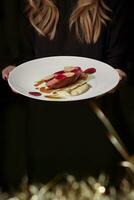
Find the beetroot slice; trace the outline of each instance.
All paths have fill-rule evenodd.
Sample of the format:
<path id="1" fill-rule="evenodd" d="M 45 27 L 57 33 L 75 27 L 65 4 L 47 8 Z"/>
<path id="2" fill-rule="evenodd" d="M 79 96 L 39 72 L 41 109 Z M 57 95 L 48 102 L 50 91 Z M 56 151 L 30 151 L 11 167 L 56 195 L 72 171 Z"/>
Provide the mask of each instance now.
<path id="1" fill-rule="evenodd" d="M 96 72 L 96 69 L 94 68 L 87 68 L 87 69 L 83 71 L 83 72 L 91 74 Z"/>
<path id="2" fill-rule="evenodd" d="M 60 74 L 55 74 L 55 78 L 59 80 L 61 80 L 67 77 L 65 75 L 61 73 L 62 74 L 58 73 Z"/>

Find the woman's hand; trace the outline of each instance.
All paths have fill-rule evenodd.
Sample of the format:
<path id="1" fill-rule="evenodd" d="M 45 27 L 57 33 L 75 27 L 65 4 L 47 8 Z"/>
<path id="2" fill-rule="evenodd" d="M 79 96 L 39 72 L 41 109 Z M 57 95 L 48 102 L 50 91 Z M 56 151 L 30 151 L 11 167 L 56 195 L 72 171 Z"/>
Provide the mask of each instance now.
<path id="1" fill-rule="evenodd" d="M 126 79 L 127 81 L 127 75 L 124 71 L 120 69 L 116 69 L 117 73 L 118 72 L 120 79 L 121 83 L 123 80 L 123 83 Z"/>
<path id="2" fill-rule="evenodd" d="M 9 76 L 9 73 L 17 66 L 10 65 L 6 67 L 2 70 L 2 78 L 5 80 L 7 80 Z M 12 91 L 16 93 L 18 93 L 13 90 Z"/>
<path id="3" fill-rule="evenodd" d="M 10 72 L 16 67 L 12 65 L 10 65 L 6 67 L 2 70 L 2 78 L 5 80 L 7 80 Z"/>
<path id="4" fill-rule="evenodd" d="M 114 93 L 116 90 L 117 89 L 127 80 L 127 75 L 124 71 L 120 69 L 116 69 L 117 73 L 118 71 L 119 77 L 119 82 L 117 86 L 108 93 Z"/>

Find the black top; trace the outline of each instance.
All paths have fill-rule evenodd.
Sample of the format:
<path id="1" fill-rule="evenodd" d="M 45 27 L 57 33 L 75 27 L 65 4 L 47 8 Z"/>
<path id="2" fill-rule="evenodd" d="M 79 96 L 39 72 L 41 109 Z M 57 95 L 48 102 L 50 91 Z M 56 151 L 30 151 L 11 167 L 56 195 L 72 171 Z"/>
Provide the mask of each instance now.
<path id="1" fill-rule="evenodd" d="M 125 58 L 126 48 L 126 29 L 123 28 L 126 27 L 126 19 L 127 21 L 126 14 L 125 1 L 119 1 L 115 0 L 117 1 L 108 1 L 106 2 L 108 6 L 112 9 L 112 13 L 109 13 L 110 16 L 112 21 L 108 23 L 107 27 L 103 27 L 103 29 L 99 39 L 96 44 L 82 44 L 77 38 L 74 32 L 70 32 L 68 26 L 68 18 L 71 11 L 72 6 L 71 5 L 73 1 L 68 1 L 63 2 L 57 1 L 60 6 L 61 10 L 61 16 L 58 28 L 55 39 L 52 41 L 48 40 L 47 38 L 41 37 L 36 33 L 34 37 L 34 43 L 33 47 L 35 55 L 36 58 L 40 57 L 56 55 L 71 55 L 88 57 L 100 60 L 108 63 L 112 65 L 113 67 L 118 68 L 125 68 L 126 66 Z M 66 10 L 68 7 L 68 13 Z"/>
<path id="2" fill-rule="evenodd" d="M 51 41 L 43 37 L 38 35 L 31 26 L 28 20 L 25 15 L 24 3 L 23 1 L 15 2 L 18 7 L 13 7 L 14 3 L 9 0 L 6 6 L 6 1 L 4 2 L 6 10 L 5 15 L 5 21 L 7 40 L 8 44 L 10 44 L 9 49 L 8 55 L 6 55 L 10 63 L 19 63 L 32 58 L 36 58 L 49 56 L 66 55 L 71 55 L 88 57 L 97 59 L 106 62 L 110 64 L 116 68 L 123 68 L 126 72 L 126 65 L 125 60 L 126 56 L 126 52 L 127 22 L 127 5 L 126 0 L 106 0 L 106 4 L 111 8 L 112 12 L 107 14 L 111 17 L 111 21 L 109 21 L 107 26 L 103 28 L 102 32 L 96 44 L 82 44 L 76 37 L 75 33 L 69 31 L 68 24 L 68 18 L 76 1 L 70 0 L 67 1 L 57 0 L 57 5 L 60 11 L 60 19 L 55 38 Z M 8 10 L 9 4 L 13 9 Z"/>
<path id="3" fill-rule="evenodd" d="M 41 37 L 36 33 L 35 35 L 33 48 L 35 53 L 35 57 L 40 57 L 56 55 L 71 55 L 88 57 L 100 60 L 108 63 L 112 65 L 113 67 L 118 68 L 122 68 L 126 66 L 125 59 L 126 44 L 125 43 L 125 36 L 126 29 L 125 31 L 124 27 L 126 24 L 126 18 L 124 21 L 124 17 L 126 17 L 126 12 L 124 12 L 124 2 L 115 0 L 117 1 L 108 1 L 109 3 L 108 7 L 109 6 L 113 11 L 113 13 L 109 13 L 109 14 L 112 19 L 112 21 L 108 23 L 108 26 L 103 28 L 102 32 L 96 44 L 82 44 L 77 38 L 74 32 L 70 32 L 68 26 L 68 19 L 67 21 L 71 9 L 67 9 L 69 10 L 69 12 L 65 11 L 65 7 L 63 0 L 60 6 L 62 8 L 62 12 L 67 14 L 65 16 L 61 15 L 60 21 L 56 35 L 55 39 L 52 41 L 48 40 L 47 38 Z M 71 8 L 70 3 L 71 5 L 72 1 L 68 1 L 68 8 Z"/>

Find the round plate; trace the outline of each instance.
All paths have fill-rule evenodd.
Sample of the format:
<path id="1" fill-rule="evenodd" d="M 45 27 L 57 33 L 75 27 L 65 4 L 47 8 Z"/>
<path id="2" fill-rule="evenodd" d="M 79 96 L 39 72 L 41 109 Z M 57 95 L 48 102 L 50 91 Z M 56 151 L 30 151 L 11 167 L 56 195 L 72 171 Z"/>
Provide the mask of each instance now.
<path id="1" fill-rule="evenodd" d="M 119 76 L 117 72 L 114 68 L 107 64 L 93 59 L 83 57 L 67 56 L 57 56 L 55 57 L 47 57 L 39 59 L 32 60 L 28 62 L 22 64 L 17 67 L 10 73 L 9 77 L 8 82 L 11 88 L 16 92 L 28 97 L 47 101 L 74 101 L 88 99 L 103 95 L 114 88 L 118 84 L 119 80 Z M 43 93 L 39 96 L 34 96 L 28 93 L 31 92 L 37 92 L 37 91 L 34 86 L 35 82 L 40 80 L 45 76 L 49 75 L 57 71 L 63 70 L 65 66 L 78 66 L 82 68 L 82 69 L 86 69 L 90 67 L 96 68 L 96 72 L 92 75 L 88 82 L 91 86 L 91 88 L 86 92 L 80 95 L 61 99 L 52 99 L 45 97 L 45 94 Z"/>

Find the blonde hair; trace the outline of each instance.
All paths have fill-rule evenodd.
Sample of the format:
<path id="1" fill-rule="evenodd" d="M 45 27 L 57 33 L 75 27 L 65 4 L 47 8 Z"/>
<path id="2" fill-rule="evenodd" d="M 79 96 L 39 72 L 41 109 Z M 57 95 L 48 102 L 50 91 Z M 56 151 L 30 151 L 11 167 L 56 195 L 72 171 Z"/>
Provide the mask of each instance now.
<path id="1" fill-rule="evenodd" d="M 77 36 L 81 41 L 85 41 L 87 43 L 95 43 L 98 39 L 101 33 L 102 27 L 104 25 L 106 25 L 107 20 L 111 20 L 107 14 L 110 10 L 104 2 L 104 0 L 78 0 L 70 16 L 69 21 L 69 25 L 70 31 L 73 27 Z M 58 21 L 59 23 L 59 11 L 55 4 L 53 0 L 28 0 L 28 16 L 31 23 L 38 33 L 44 36 L 49 38 L 51 40 L 55 37 Z"/>

